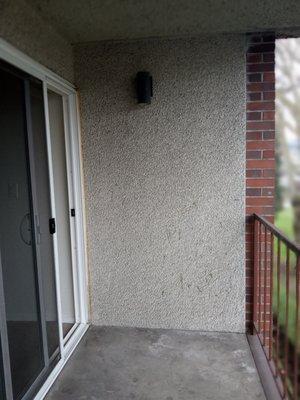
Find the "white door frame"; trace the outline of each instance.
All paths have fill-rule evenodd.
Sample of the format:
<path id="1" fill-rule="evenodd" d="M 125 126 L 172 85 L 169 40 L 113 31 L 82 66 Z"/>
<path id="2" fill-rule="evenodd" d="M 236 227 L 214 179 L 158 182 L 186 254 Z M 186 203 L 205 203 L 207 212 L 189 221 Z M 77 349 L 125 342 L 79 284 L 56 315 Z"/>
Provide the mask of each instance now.
<path id="1" fill-rule="evenodd" d="M 68 165 L 72 172 L 72 187 L 74 206 L 76 211 L 74 235 L 76 246 L 76 261 L 75 265 L 76 279 L 76 287 L 74 287 L 75 306 L 77 327 L 69 338 L 67 342 L 63 340 L 62 327 L 60 284 L 58 262 L 57 239 L 55 234 L 54 241 L 55 275 L 56 279 L 60 345 L 61 355 L 61 359 L 55 367 L 33 400 L 40 400 L 44 398 L 70 356 L 88 328 L 89 317 L 88 310 L 88 278 L 86 264 L 85 227 L 83 194 L 82 183 L 81 147 L 80 138 L 80 130 L 77 93 L 74 86 L 70 83 L 53 72 L 35 61 L 2 39 L 0 37 L 0 58 L 16 67 L 41 80 L 43 84 L 43 88 L 45 112 L 45 120 L 47 143 L 51 199 L 52 217 L 55 218 L 55 210 L 54 187 L 51 150 L 51 143 L 47 93 L 48 89 L 53 90 L 62 95 L 65 100 L 64 105 L 64 112 L 68 129 L 68 135 L 66 142 L 66 150 L 68 158 Z"/>

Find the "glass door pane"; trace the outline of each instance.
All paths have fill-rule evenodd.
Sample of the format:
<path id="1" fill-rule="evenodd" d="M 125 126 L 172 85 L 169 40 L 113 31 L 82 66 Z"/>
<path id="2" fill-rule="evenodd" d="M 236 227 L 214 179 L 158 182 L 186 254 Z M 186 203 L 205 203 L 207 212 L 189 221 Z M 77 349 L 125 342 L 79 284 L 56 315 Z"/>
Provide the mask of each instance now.
<path id="1" fill-rule="evenodd" d="M 50 125 L 51 140 L 54 181 L 54 190 L 56 210 L 58 250 L 59 256 L 59 266 L 61 293 L 62 314 L 63 336 L 65 337 L 76 322 L 74 296 L 74 285 L 72 263 L 71 231 L 70 222 L 70 205 L 68 187 L 67 164 L 66 156 L 65 133 L 64 121 L 63 98 L 58 94 L 52 91 L 48 90 L 49 117 Z"/>
<path id="2" fill-rule="evenodd" d="M 26 129 L 26 115 L 24 105 L 24 85 L 23 80 L 3 70 L 0 70 L 0 130 L 1 134 L 0 153 L 0 247 L 2 262 L 2 269 L 9 351 L 14 399 L 20 399 L 43 369 L 45 365 L 37 279 L 37 266 L 32 197 Z"/>
<path id="3" fill-rule="evenodd" d="M 50 232 L 49 223 L 52 217 L 44 107 L 43 87 L 41 82 L 32 78 L 7 64 L 0 62 L 0 131 L 1 135 L 0 148 L 0 240 L 1 269 L 0 273 L 3 283 L 0 288 L 1 309 L 4 316 L 0 322 L 0 331 L 5 333 L 5 356 L 9 365 L 5 370 L 5 377 L 9 376 L 9 392 L 13 391 L 13 399 L 19 400 L 25 395 L 26 399 L 32 398 L 60 358 L 59 333 L 53 240 L 54 232 Z M 3 389 L 0 382 L 0 394 Z"/>
<path id="4" fill-rule="evenodd" d="M 36 223 L 38 227 L 37 243 L 42 285 L 44 313 L 45 314 L 48 350 L 49 359 L 59 349 L 59 337 L 56 292 L 53 244 L 52 236 L 49 231 L 49 220 L 51 213 L 49 175 L 47 157 L 47 145 L 46 140 L 43 93 L 42 84 L 39 82 L 29 82 L 29 102 L 32 137 L 32 164 L 34 164 L 33 172 L 34 180 L 34 187 L 36 202 L 38 213 Z"/>

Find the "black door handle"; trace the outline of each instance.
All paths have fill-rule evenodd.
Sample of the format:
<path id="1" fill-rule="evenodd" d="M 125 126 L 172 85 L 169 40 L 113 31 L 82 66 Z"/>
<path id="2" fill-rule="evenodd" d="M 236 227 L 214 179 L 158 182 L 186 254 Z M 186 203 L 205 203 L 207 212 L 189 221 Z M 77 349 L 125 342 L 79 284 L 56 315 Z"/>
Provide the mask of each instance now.
<path id="1" fill-rule="evenodd" d="M 55 218 L 50 218 L 49 221 L 49 230 L 50 234 L 54 234 L 56 231 L 56 225 Z"/>

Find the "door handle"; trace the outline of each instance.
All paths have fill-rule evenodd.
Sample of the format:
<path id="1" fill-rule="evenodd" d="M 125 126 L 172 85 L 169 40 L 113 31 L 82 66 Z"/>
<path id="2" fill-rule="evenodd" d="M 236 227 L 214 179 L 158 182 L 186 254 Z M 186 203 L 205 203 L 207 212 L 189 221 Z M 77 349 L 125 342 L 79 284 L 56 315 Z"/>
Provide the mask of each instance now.
<path id="1" fill-rule="evenodd" d="M 56 231 L 56 225 L 55 218 L 50 218 L 49 221 L 49 230 L 50 234 L 54 234 Z"/>

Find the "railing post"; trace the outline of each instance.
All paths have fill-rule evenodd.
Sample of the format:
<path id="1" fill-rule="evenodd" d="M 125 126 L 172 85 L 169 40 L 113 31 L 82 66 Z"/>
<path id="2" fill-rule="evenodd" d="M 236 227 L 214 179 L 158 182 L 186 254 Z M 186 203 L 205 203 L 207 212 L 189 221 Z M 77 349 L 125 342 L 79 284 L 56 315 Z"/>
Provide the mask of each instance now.
<path id="1" fill-rule="evenodd" d="M 254 272 L 253 279 L 253 319 L 252 334 L 255 334 L 255 329 L 257 329 L 257 299 L 258 295 L 259 267 L 258 263 L 259 263 L 258 251 L 260 244 L 258 241 L 258 233 L 259 223 L 254 216 L 253 221 L 254 221 L 253 238 L 253 251 L 254 269 L 253 274 Z"/>
<path id="2" fill-rule="evenodd" d="M 271 237 L 270 264 L 269 281 L 270 279 L 270 294 L 269 315 L 269 360 L 273 359 L 272 358 L 273 342 L 273 276 L 274 264 L 273 266 L 274 258 L 274 235 L 275 234 L 271 233 Z"/>
<path id="3" fill-rule="evenodd" d="M 285 288 L 286 292 L 285 311 L 285 329 L 284 352 L 284 382 L 283 380 L 284 386 L 284 392 L 285 396 L 288 396 L 288 388 L 289 366 L 289 334 L 288 336 L 289 330 L 289 311 L 290 289 L 290 251 L 287 247 L 286 252 L 287 250 L 286 257 L 286 262 L 285 279 L 286 283 Z"/>
<path id="4" fill-rule="evenodd" d="M 295 327 L 295 343 L 294 364 L 294 400 L 298 400 L 299 384 L 299 350 L 299 312 L 300 290 L 300 257 L 298 254 L 296 262 L 296 306 Z"/>
<path id="5" fill-rule="evenodd" d="M 267 228 L 265 225 L 264 234 L 264 287 L 263 285 L 264 293 L 264 298 L 263 303 L 264 307 L 263 318 L 263 345 L 266 346 L 267 340 L 267 311 L 267 301 L 268 287 L 267 283 L 268 275 L 268 233 Z"/>

